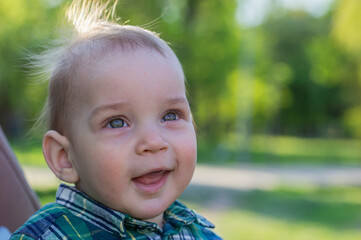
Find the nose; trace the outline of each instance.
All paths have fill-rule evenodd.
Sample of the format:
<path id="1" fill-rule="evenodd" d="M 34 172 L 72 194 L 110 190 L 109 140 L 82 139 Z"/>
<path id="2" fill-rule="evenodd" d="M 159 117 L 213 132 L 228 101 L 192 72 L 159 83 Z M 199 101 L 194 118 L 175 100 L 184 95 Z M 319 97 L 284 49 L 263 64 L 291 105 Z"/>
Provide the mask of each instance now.
<path id="1" fill-rule="evenodd" d="M 169 146 L 167 142 L 166 142 L 158 131 L 154 129 L 150 129 L 148 130 L 143 130 L 141 134 L 139 135 L 139 139 L 136 145 L 136 150 L 137 154 L 141 154 L 139 155 L 150 153 L 156 153 L 158 152 L 167 150 Z"/>

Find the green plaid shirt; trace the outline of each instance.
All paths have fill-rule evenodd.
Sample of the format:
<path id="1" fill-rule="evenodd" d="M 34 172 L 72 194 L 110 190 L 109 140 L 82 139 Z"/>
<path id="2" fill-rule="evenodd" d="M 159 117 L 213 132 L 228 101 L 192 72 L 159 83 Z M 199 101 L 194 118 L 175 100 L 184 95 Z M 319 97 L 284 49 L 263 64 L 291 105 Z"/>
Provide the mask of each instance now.
<path id="1" fill-rule="evenodd" d="M 24 240 L 37 239 L 82 239 L 86 240 L 95 239 L 175 239 L 183 240 L 194 239 L 222 239 L 208 229 L 215 227 L 204 218 L 177 201 L 170 206 L 166 211 L 164 215 L 165 224 L 162 230 L 157 224 L 143 221 L 135 219 L 128 215 L 111 209 L 95 201 L 76 189 L 67 185 L 61 184 L 57 192 L 56 198 L 56 202 L 46 205 L 36 213 L 20 228 L 14 233 L 10 239 L 20 239 Z"/>

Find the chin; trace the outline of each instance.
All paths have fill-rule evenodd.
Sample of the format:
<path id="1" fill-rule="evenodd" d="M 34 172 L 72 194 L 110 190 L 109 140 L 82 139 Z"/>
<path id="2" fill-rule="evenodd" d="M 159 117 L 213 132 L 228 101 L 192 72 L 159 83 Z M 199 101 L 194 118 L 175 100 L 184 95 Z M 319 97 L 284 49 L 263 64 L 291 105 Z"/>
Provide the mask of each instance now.
<path id="1" fill-rule="evenodd" d="M 142 205 L 141 207 L 136 210 L 138 211 L 133 213 L 135 214 L 130 214 L 134 217 L 140 219 L 150 219 L 155 218 L 165 212 L 166 210 L 174 201 L 167 201 L 156 199 L 152 200 L 150 200 L 143 204 Z"/>

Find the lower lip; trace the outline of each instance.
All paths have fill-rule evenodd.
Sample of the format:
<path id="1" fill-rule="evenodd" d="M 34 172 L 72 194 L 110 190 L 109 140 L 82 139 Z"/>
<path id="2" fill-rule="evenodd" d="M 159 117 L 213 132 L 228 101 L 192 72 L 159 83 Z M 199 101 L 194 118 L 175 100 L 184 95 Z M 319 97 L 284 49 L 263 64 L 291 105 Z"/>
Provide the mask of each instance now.
<path id="1" fill-rule="evenodd" d="M 170 172 L 169 171 L 165 171 L 156 181 L 148 184 L 142 182 L 137 180 L 136 178 L 132 180 L 133 182 L 139 190 L 148 194 L 152 194 L 156 193 L 162 188 L 166 181 Z"/>

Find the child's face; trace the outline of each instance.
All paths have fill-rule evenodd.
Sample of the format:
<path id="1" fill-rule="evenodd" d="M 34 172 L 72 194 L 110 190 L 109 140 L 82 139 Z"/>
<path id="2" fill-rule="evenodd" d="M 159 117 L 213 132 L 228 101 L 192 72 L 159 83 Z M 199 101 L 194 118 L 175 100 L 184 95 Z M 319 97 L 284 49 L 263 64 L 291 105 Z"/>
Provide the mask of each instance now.
<path id="1" fill-rule="evenodd" d="M 196 159 L 196 139 L 189 105 L 186 98 L 183 73 L 179 64 L 175 59 L 167 58 L 152 50 L 139 49 L 134 51 L 116 52 L 99 66 L 84 68 L 88 71 L 86 83 L 81 83 L 80 95 L 82 99 L 76 113 L 73 117 L 70 152 L 69 153 L 80 179 L 76 186 L 94 199 L 112 208 L 126 213 L 137 218 L 147 220 L 161 216 L 164 210 L 183 192 L 190 181 L 194 171 Z"/>

